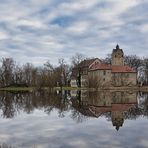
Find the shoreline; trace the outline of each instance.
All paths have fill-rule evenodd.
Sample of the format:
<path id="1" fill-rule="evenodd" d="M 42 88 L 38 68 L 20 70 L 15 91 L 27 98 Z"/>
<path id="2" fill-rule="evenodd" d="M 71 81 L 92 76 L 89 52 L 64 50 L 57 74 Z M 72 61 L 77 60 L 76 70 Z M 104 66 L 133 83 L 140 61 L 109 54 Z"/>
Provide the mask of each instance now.
<path id="1" fill-rule="evenodd" d="M 148 92 L 148 86 L 144 86 L 140 87 L 138 86 L 134 86 L 132 87 L 111 87 L 97 88 L 98 89 L 92 88 L 86 88 L 70 87 L 62 87 L 62 90 L 81 90 L 96 91 L 139 91 Z M 7 87 L 3 88 L 0 88 L 0 91 L 4 91 L 19 92 L 24 92 L 26 91 L 31 92 L 37 90 L 37 87 Z M 43 87 L 40 89 L 44 90 L 48 90 L 50 88 L 46 87 Z M 53 89 L 57 90 L 61 90 L 61 87 L 54 87 Z"/>

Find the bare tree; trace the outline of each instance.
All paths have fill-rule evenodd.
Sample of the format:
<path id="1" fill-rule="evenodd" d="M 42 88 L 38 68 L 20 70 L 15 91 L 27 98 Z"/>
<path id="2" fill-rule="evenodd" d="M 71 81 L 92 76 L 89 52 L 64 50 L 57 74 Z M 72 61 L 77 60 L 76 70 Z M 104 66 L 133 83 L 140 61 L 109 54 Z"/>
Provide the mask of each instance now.
<path id="1" fill-rule="evenodd" d="M 54 67 L 53 66 L 50 62 L 49 59 L 44 65 L 44 66 L 47 70 L 51 72 L 54 71 Z"/>
<path id="2" fill-rule="evenodd" d="M 136 69 L 137 71 L 138 67 L 140 67 L 142 64 L 143 63 L 141 58 L 135 55 L 126 55 L 124 58 L 124 60 L 125 64 L 126 64 L 131 67 Z"/>
<path id="3" fill-rule="evenodd" d="M 146 84 L 148 84 L 148 58 L 144 58 L 143 61 L 145 69 L 146 80 Z"/>
<path id="4" fill-rule="evenodd" d="M 78 65 L 79 63 L 85 59 L 85 56 L 84 55 L 80 53 L 77 53 L 72 57 L 71 58 L 72 67 L 74 67 Z"/>
<path id="5" fill-rule="evenodd" d="M 97 89 L 101 87 L 102 85 L 101 79 L 97 76 L 89 76 L 87 81 L 85 81 L 85 86 L 89 88 L 93 88 Z"/>
<path id="6" fill-rule="evenodd" d="M 1 63 L 2 63 L 1 68 L 0 75 L 1 73 L 1 81 L 3 86 L 8 86 L 12 84 L 13 82 L 13 72 L 15 64 L 14 60 L 11 58 L 2 58 Z"/>
<path id="7" fill-rule="evenodd" d="M 16 65 L 14 69 L 14 83 L 19 85 L 24 83 L 23 80 L 23 72 L 22 68 L 17 65 Z"/>
<path id="8" fill-rule="evenodd" d="M 30 63 L 26 63 L 23 67 L 23 77 L 24 81 L 28 86 L 32 86 L 33 80 L 33 74 L 35 76 L 34 72 L 35 74 L 36 70 L 34 68 L 34 66 Z"/>
<path id="9" fill-rule="evenodd" d="M 59 59 L 59 67 L 61 75 L 61 81 L 62 85 L 63 85 L 67 86 L 69 83 L 71 69 L 70 65 L 68 65 L 64 59 Z"/>
<path id="10" fill-rule="evenodd" d="M 102 62 L 107 64 L 111 64 L 112 60 L 111 54 L 107 54 L 107 57 L 104 59 L 102 59 Z"/>

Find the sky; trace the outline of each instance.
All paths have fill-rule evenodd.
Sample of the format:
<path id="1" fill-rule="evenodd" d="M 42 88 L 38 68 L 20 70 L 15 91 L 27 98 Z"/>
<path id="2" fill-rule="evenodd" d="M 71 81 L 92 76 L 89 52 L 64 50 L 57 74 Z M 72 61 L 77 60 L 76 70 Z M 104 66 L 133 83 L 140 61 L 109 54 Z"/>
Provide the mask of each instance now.
<path id="1" fill-rule="evenodd" d="M 148 10 L 148 0 L 0 0 L 0 58 L 5 57 L 11 57 L 19 63 L 23 63 L 30 62 L 36 65 L 41 65 L 48 60 L 53 64 L 58 64 L 58 59 L 63 58 L 68 62 L 70 58 L 77 53 L 81 53 L 89 57 L 93 57 L 104 58 L 106 55 L 111 53 L 113 48 L 115 48 L 117 42 L 127 55 L 131 54 L 135 54 L 142 57 L 148 55 Z"/>

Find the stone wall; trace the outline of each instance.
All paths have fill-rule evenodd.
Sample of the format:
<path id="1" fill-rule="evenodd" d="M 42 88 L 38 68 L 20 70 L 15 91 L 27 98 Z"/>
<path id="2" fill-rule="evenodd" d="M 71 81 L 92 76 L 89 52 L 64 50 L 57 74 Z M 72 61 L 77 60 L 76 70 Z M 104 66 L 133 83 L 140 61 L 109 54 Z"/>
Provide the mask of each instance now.
<path id="1" fill-rule="evenodd" d="M 137 74 L 135 73 L 113 73 L 112 76 L 112 85 L 115 86 L 135 86 L 137 83 Z"/>
<path id="2" fill-rule="evenodd" d="M 135 92 L 117 92 L 101 91 L 96 92 L 86 91 L 81 91 L 81 101 L 83 102 L 87 102 L 87 104 L 96 106 L 100 107 L 98 106 L 111 107 L 112 105 L 113 104 L 135 104 L 137 101 L 137 93 Z"/>
<path id="3" fill-rule="evenodd" d="M 92 71 L 88 73 L 88 76 L 90 79 L 97 78 L 98 82 L 99 82 L 100 86 L 106 86 L 106 85 L 110 86 L 111 85 L 111 81 L 112 75 L 111 70 L 94 70 L 96 71 Z"/>

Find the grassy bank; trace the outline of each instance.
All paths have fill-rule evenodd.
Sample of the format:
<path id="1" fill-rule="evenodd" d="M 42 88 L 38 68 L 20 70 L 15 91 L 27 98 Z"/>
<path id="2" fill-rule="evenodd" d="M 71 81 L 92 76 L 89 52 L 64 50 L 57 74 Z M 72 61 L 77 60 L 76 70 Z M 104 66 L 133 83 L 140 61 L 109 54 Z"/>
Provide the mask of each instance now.
<path id="1" fill-rule="evenodd" d="M 0 91 L 11 91 L 14 92 L 12 91 L 17 92 L 27 91 L 31 92 L 38 89 L 37 87 L 6 87 L 4 88 L 0 88 Z M 72 87 L 61 87 L 63 88 L 59 87 L 55 87 L 52 89 L 58 90 L 62 90 L 60 89 L 65 90 L 78 90 L 82 88 L 78 88 L 74 87 L 76 88 Z M 43 87 L 40 89 L 45 90 L 49 90 L 49 88 L 47 87 Z"/>
<path id="2" fill-rule="evenodd" d="M 56 90 L 62 90 L 60 89 L 65 90 L 76 90 L 87 89 L 85 88 L 72 87 L 55 87 Z"/>
<path id="3" fill-rule="evenodd" d="M 104 91 L 102 90 L 109 91 L 141 91 L 148 92 L 148 86 L 138 87 L 140 86 L 136 86 L 132 87 L 116 87 L 100 88 L 97 89 L 99 91 Z M 35 90 L 37 90 L 37 88 L 35 87 L 7 87 L 3 88 L 0 88 L 0 91 L 4 91 L 19 92 L 23 92 L 27 91 L 31 92 Z M 94 91 L 94 90 L 96 91 L 96 89 L 90 88 L 85 88 L 69 87 L 61 87 L 63 88 L 59 87 L 54 87 L 55 90 L 62 90 L 60 89 L 65 90 L 89 90 Z M 46 87 L 41 88 L 44 90 L 48 90 L 50 88 Z"/>
<path id="4" fill-rule="evenodd" d="M 25 91 L 23 92 L 27 91 L 31 92 L 32 91 L 36 88 L 32 87 L 6 87 L 4 88 L 0 88 L 0 91 L 10 91 L 14 92 L 12 91 L 17 92 L 22 92 Z"/>
<path id="5" fill-rule="evenodd" d="M 4 88 L 0 88 L 0 91 L 4 91 L 19 92 L 23 92 L 27 91 L 31 92 L 39 89 L 36 87 L 6 87 Z M 63 88 L 59 87 L 55 87 L 52 89 L 57 90 L 62 90 L 60 89 L 65 90 L 84 90 L 85 89 L 85 90 L 88 88 L 83 88 L 71 87 L 61 87 Z M 43 87 L 40 89 L 45 90 L 49 90 L 49 88 L 47 87 Z"/>
<path id="6" fill-rule="evenodd" d="M 133 87 L 127 86 L 129 87 L 107 87 L 95 89 L 96 88 L 84 88 L 70 87 L 64 87 L 61 89 L 66 90 L 83 90 L 96 91 L 96 90 L 99 91 L 141 91 L 148 92 L 148 86 L 141 86 L 143 87 L 135 86 L 131 86 Z M 61 88 L 60 87 L 56 87 L 56 89 L 60 90 Z"/>

